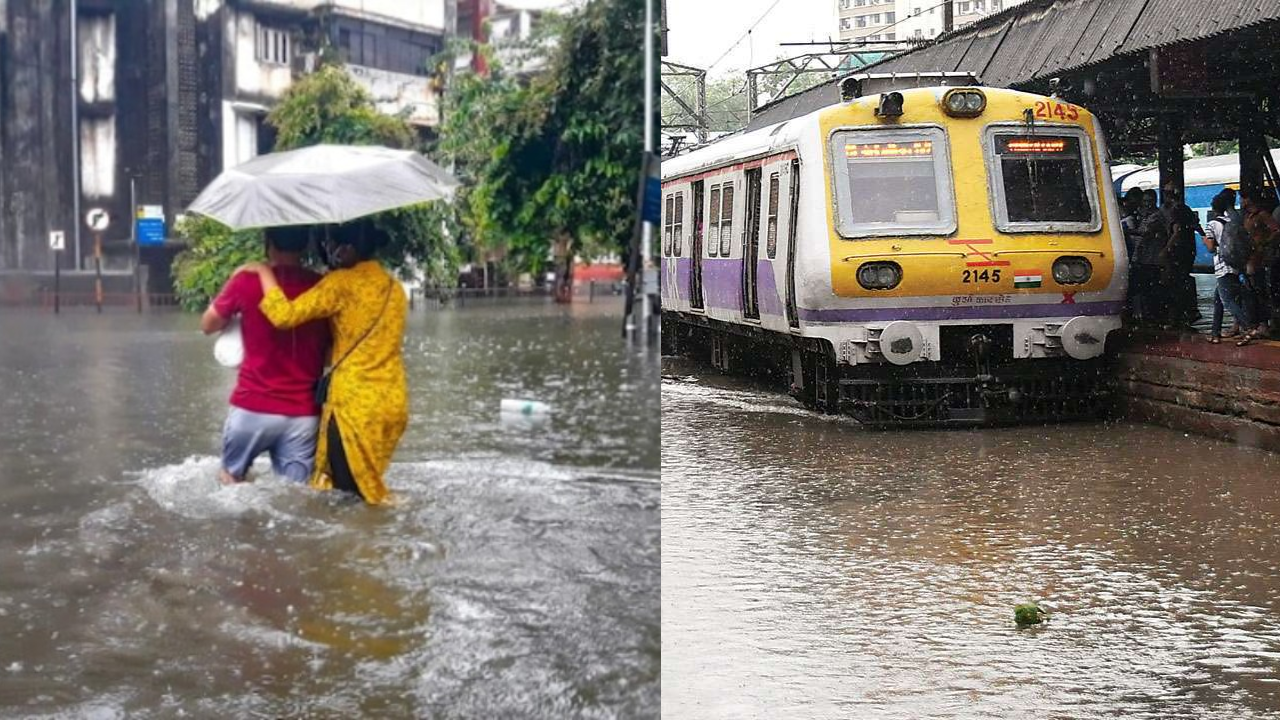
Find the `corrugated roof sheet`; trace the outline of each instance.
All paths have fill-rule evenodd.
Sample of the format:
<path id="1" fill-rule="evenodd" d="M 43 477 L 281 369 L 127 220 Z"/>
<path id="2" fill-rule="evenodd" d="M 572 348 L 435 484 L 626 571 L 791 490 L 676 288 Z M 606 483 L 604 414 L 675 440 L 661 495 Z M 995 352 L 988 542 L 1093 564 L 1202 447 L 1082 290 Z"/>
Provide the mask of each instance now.
<path id="1" fill-rule="evenodd" d="M 978 74 L 988 86 L 1013 86 L 1124 55 L 1182 42 L 1207 38 L 1265 22 L 1280 22 L 1280 0 L 1030 0 L 941 37 L 939 42 L 866 67 L 859 72 L 906 72 L 965 71 Z M 838 80 L 772 104 L 752 119 L 751 128 L 804 114 L 839 101 Z"/>
<path id="2" fill-rule="evenodd" d="M 1015 14 L 1008 19 L 1006 36 L 983 74 L 984 83 L 994 86 L 1004 86 L 1014 83 L 1023 75 L 1032 75 L 1043 65 L 1045 53 L 1058 32 L 1057 15 L 1053 5 L 1039 7 L 1028 13 Z"/>
<path id="3" fill-rule="evenodd" d="M 1148 0 L 1113 0 L 1109 2 L 1095 2 L 1091 4 L 1101 5 L 1100 11 L 1086 31 L 1085 39 L 1096 37 L 1096 41 L 1088 54 L 1073 54 L 1071 63 L 1066 69 L 1101 62 L 1113 56 L 1128 36 L 1135 23 L 1146 7 Z M 1092 43 L 1084 42 L 1082 48 Z"/>
<path id="4" fill-rule="evenodd" d="M 984 28 L 974 31 L 973 38 L 958 65 L 963 66 L 967 71 L 974 72 L 980 75 L 986 68 L 1005 37 L 1008 28 L 1007 24 L 996 27 Z"/>
<path id="5" fill-rule="evenodd" d="M 1274 0 L 1216 0 L 1210 3 L 1199 0 L 1153 0 L 1148 2 L 1125 42 L 1119 49 L 1120 54 L 1153 48 L 1178 42 L 1204 38 L 1280 17 L 1280 4 Z"/>

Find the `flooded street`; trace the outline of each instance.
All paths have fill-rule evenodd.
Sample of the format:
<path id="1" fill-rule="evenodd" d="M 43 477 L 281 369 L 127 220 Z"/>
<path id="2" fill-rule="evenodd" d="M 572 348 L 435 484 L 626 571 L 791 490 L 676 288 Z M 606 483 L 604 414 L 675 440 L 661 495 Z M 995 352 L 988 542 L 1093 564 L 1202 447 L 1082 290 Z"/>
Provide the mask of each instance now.
<path id="1" fill-rule="evenodd" d="M 194 315 L 0 312 L 0 519 L 0 717 L 62 718 L 655 717 L 660 707 L 658 360 L 628 350 L 620 337 L 620 305 L 614 302 L 559 308 L 535 303 L 412 312 L 405 344 L 413 414 L 387 481 L 400 502 L 392 508 L 370 508 L 274 480 L 260 458 L 261 480 L 229 489 L 216 484 L 219 437 L 235 372 L 219 367 Z M 502 423 L 498 411 L 502 398 L 532 398 L 549 403 L 554 413 L 543 423 Z"/>
<path id="2" fill-rule="evenodd" d="M 663 358 L 663 709 L 665 718 L 1224 718 L 1275 718 L 1280 708 L 1280 457 L 1149 426 L 1101 423 L 975 431 L 870 432 L 847 420 L 809 413 L 781 392 L 716 374 L 705 365 Z M 1013 621 L 1014 605 L 1039 599 L 1052 616 L 1042 625 L 1019 631 Z"/>

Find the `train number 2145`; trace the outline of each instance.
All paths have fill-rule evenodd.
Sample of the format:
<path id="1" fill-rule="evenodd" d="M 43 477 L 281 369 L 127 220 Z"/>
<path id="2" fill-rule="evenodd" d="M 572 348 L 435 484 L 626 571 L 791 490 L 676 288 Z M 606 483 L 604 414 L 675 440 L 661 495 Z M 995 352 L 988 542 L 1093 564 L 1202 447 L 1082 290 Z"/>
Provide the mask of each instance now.
<path id="1" fill-rule="evenodd" d="M 1037 101 L 1035 104 L 1035 117 L 1045 119 L 1057 119 L 1061 120 L 1074 121 L 1079 118 L 1079 111 L 1077 107 L 1071 104 L 1061 103 L 1053 101 Z"/>
<path id="2" fill-rule="evenodd" d="M 969 270 L 967 269 L 963 271 L 962 278 L 962 283 L 996 283 L 1000 282 L 1002 272 L 998 269 L 990 270 Z"/>

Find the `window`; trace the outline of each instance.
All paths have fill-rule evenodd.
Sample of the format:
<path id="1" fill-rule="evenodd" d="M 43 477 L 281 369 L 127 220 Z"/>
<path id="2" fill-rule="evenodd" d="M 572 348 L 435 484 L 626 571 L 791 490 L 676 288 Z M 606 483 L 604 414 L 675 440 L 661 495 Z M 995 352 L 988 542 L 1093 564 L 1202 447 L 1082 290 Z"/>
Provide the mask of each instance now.
<path id="1" fill-rule="evenodd" d="M 671 254 L 678 257 L 682 255 L 683 225 L 683 192 L 675 194 L 673 229 L 672 234 L 672 245 Z"/>
<path id="2" fill-rule="evenodd" d="M 878 41 L 882 38 L 879 34 L 875 34 L 870 36 L 869 36 L 868 40 L 873 41 Z"/>
<path id="3" fill-rule="evenodd" d="M 896 41 L 896 33 L 891 32 L 885 34 L 885 39 L 889 41 Z"/>
<path id="4" fill-rule="evenodd" d="M 835 132 L 831 141 L 833 180 L 835 187 L 837 228 L 844 237 L 888 235 L 936 235 L 950 233 L 956 229 L 954 201 L 946 136 L 941 128 L 904 128 L 888 130 L 856 130 Z"/>
<path id="5" fill-rule="evenodd" d="M 710 257 L 717 257 L 719 253 L 719 231 L 720 203 L 721 197 L 720 186 L 712 186 L 710 193 L 709 217 L 708 226 L 708 253 Z"/>
<path id="6" fill-rule="evenodd" d="M 994 129 L 989 134 L 991 186 L 995 192 L 996 224 L 1001 231 L 1096 230 L 1100 227 L 1093 181 L 1093 165 L 1083 133 L 1055 129 L 1026 136 L 1021 129 Z"/>
<path id="7" fill-rule="evenodd" d="M 870 16 L 870 20 L 869 20 L 872 25 L 877 25 L 881 24 L 881 13 L 877 13 Z"/>
<path id="8" fill-rule="evenodd" d="M 255 58 L 259 61 L 274 64 L 288 65 L 290 61 L 290 39 L 287 32 L 260 24 L 257 27 L 255 47 Z"/>
<path id="9" fill-rule="evenodd" d="M 918 28 L 914 30 L 914 37 L 917 38 L 922 38 L 923 36 L 923 30 Z"/>
<path id="10" fill-rule="evenodd" d="M 845 30 L 850 29 L 850 18 L 842 18 L 840 24 L 840 29 Z"/>
<path id="11" fill-rule="evenodd" d="M 862 7 L 866 5 L 866 0 L 854 0 L 854 5 L 857 7 Z"/>
<path id="12" fill-rule="evenodd" d="M 917 17 L 921 15 L 922 10 L 918 7 L 917 7 L 913 9 L 913 15 Z"/>
<path id="13" fill-rule="evenodd" d="M 857 28 L 865 28 L 867 25 L 867 16 L 861 16 L 856 18 L 855 22 Z"/>
<path id="14" fill-rule="evenodd" d="M 958 2 L 957 5 L 956 12 L 960 14 L 965 14 L 970 12 L 970 2 Z"/>
<path id="15" fill-rule="evenodd" d="M 674 215 L 674 195 L 668 195 L 665 200 L 663 229 L 662 252 L 663 256 L 671 256 L 672 252 L 672 242 Z"/>
<path id="16" fill-rule="evenodd" d="M 777 231 L 779 204 L 780 182 L 780 174 L 776 172 L 771 174 L 769 182 L 769 190 L 767 216 L 766 253 L 769 259 L 775 259 L 777 248 Z"/>
<path id="17" fill-rule="evenodd" d="M 973 4 L 973 8 L 975 12 L 981 12 L 985 11 L 985 0 L 974 0 Z"/>
<path id="18" fill-rule="evenodd" d="M 896 12 L 888 12 L 884 14 L 884 19 L 885 23 L 891 24 L 895 22 Z"/>
<path id="19" fill-rule="evenodd" d="M 722 204 L 720 216 L 720 256 L 727 258 L 731 253 L 732 223 L 734 210 L 734 186 L 731 182 L 722 186 Z"/>

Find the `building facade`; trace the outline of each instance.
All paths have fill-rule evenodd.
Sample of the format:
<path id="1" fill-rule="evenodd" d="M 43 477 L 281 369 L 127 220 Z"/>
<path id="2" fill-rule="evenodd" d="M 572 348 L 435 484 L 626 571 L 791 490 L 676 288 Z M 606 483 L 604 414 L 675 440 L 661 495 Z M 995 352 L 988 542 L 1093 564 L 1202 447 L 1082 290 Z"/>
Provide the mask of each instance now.
<path id="1" fill-rule="evenodd" d="M 836 0 L 837 20 L 840 40 L 900 41 L 905 42 L 930 40 L 944 32 L 944 13 L 939 0 Z M 1025 0 L 952 0 L 953 26 L 958 28 L 991 14 L 1019 4 Z"/>
<path id="2" fill-rule="evenodd" d="M 223 170 L 271 149 L 275 139 L 265 116 L 298 77 L 317 68 L 320 57 L 340 60 L 385 113 L 401 113 L 427 135 L 440 123 L 440 108 L 427 67 L 456 27 L 456 0 L 0 0 L 0 280 L 49 274 L 57 257 L 49 247 L 49 231 L 65 230 L 68 243 L 58 262 L 70 275 L 93 268 L 94 233 L 85 220 L 89 210 L 104 211 L 111 221 L 100 234 L 107 273 L 129 273 L 137 257 L 148 269 L 150 292 L 170 293 L 169 268 L 177 245 L 134 247 L 132 225 L 136 205 L 162 206 L 168 229 L 200 190 Z M 0 286 L 0 300 L 14 293 Z"/>

